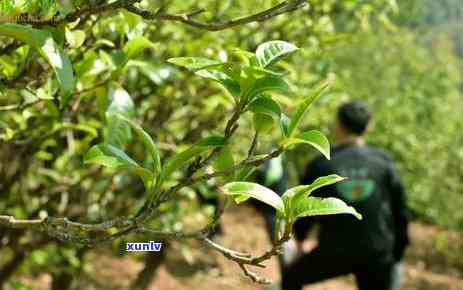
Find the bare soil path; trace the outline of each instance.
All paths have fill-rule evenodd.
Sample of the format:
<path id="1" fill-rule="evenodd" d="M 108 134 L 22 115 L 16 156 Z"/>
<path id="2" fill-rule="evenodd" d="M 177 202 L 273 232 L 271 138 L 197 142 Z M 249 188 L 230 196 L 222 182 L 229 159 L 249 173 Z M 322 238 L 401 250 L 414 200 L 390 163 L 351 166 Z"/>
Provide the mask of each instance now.
<path id="1" fill-rule="evenodd" d="M 168 251 L 167 262 L 160 269 L 149 290 L 254 290 L 265 289 L 262 285 L 254 284 L 242 275 L 241 271 L 236 264 L 217 254 L 209 251 L 198 244 L 192 243 L 189 248 L 194 250 L 187 250 L 179 245 L 173 245 Z M 413 224 L 411 230 L 413 245 L 408 251 L 405 266 L 405 281 L 403 290 L 463 290 L 463 269 L 461 261 L 452 258 L 451 254 L 444 255 L 435 248 L 439 246 L 435 241 L 440 241 L 440 246 L 451 250 L 455 249 L 456 256 L 463 248 L 463 238 L 458 234 L 447 234 L 443 240 L 443 232 L 433 227 L 420 224 Z M 225 234 L 219 238 L 219 242 L 234 249 L 247 251 L 251 253 L 261 253 L 270 247 L 270 243 L 266 234 L 263 220 L 252 207 L 241 206 L 229 210 L 224 216 L 223 223 Z M 141 263 L 129 257 L 120 258 L 93 252 L 93 266 L 95 273 L 93 281 L 87 289 L 110 290 L 116 290 L 129 289 L 130 282 L 135 278 L 137 273 L 141 268 Z M 304 289 L 311 290 L 356 290 L 352 276 L 347 276 L 308 286 Z M 257 271 L 262 275 L 276 282 L 280 280 L 276 258 L 267 262 L 267 268 Z M 46 289 L 50 279 L 46 274 L 34 279 L 26 278 L 21 279 L 39 289 Z"/>

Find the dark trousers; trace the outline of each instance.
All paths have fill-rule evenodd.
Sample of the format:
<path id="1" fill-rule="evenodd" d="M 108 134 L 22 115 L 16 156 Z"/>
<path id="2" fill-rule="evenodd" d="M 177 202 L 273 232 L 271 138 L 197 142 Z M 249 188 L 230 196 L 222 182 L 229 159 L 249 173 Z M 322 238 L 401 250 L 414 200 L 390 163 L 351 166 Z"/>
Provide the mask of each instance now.
<path id="1" fill-rule="evenodd" d="M 359 290 L 391 290 L 391 274 L 393 263 L 392 258 L 388 255 L 379 253 L 354 255 L 349 253 L 343 254 L 339 254 L 333 253 L 332 249 L 321 249 L 319 246 L 309 253 L 304 255 L 283 271 L 282 280 L 282 290 L 301 290 L 304 285 L 319 282 L 326 279 L 348 274 L 354 273 Z"/>

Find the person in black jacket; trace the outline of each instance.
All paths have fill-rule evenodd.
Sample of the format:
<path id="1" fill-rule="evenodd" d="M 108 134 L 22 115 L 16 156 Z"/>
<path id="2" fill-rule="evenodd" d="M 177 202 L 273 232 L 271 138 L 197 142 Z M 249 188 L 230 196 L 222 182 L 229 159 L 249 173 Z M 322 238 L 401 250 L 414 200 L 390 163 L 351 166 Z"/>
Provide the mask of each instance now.
<path id="1" fill-rule="evenodd" d="M 308 231 L 315 222 L 319 224 L 318 246 L 308 254 L 303 254 L 285 270 L 282 276 L 282 289 L 287 290 L 300 290 L 304 284 L 314 283 L 345 274 L 354 273 L 359 290 L 390 290 L 392 286 L 392 271 L 395 263 L 401 260 L 409 240 L 407 232 L 408 216 L 405 191 L 391 158 L 384 152 L 372 146 L 366 145 L 363 137 L 371 117 L 366 105 L 360 102 L 350 102 L 339 108 L 335 133 L 338 144 L 332 151 L 332 157 L 330 161 L 320 157 L 315 159 L 308 166 L 301 181 L 302 184 L 309 184 L 319 177 L 331 174 L 336 174 L 349 178 L 336 184 L 319 189 L 312 194 L 319 197 L 335 197 L 341 199 L 356 209 L 363 216 L 363 220 L 359 221 L 350 215 L 334 215 L 300 219 L 293 225 L 299 250 L 302 254 L 302 243 Z"/>

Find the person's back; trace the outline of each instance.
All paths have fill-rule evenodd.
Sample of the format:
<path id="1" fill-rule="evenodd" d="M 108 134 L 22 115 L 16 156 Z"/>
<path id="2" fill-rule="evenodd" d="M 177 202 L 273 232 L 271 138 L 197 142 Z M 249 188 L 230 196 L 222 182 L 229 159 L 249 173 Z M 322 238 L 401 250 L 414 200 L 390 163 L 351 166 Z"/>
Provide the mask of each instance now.
<path id="1" fill-rule="evenodd" d="M 322 197 L 338 197 L 353 207 L 364 217 L 361 222 L 349 215 L 338 215 L 326 216 L 319 218 L 320 229 L 319 234 L 319 246 L 328 247 L 334 251 L 343 253 L 347 251 L 355 255 L 356 253 L 392 251 L 394 243 L 394 225 L 391 205 L 398 202 L 394 200 L 394 195 L 391 191 L 403 191 L 395 181 L 395 172 L 390 158 L 384 153 L 370 146 L 342 145 L 333 150 L 331 161 L 322 158 L 318 158 L 312 162 L 306 176 L 302 181 L 303 185 L 313 183 L 315 177 L 333 174 L 337 174 L 348 179 L 331 186 L 324 188 L 312 194 Z M 300 227 L 296 226 L 296 235 L 304 234 L 304 229 L 297 231 Z"/>
<path id="2" fill-rule="evenodd" d="M 354 273 L 360 290 L 391 290 L 391 275 L 394 263 L 401 260 L 405 248 L 408 243 L 407 229 L 408 223 L 405 193 L 391 159 L 382 151 L 365 144 L 363 137 L 371 116 L 363 103 L 354 102 L 342 106 L 338 113 L 338 125 L 335 132 L 339 145 L 332 150 L 332 157 L 330 161 L 320 157 L 315 159 L 308 166 L 301 180 L 301 184 L 310 184 L 318 178 L 335 173 L 348 178 L 331 186 L 321 188 L 311 194 L 321 197 L 337 197 L 353 207 L 364 217 L 361 222 L 349 215 L 322 216 L 318 218 L 305 218 L 297 221 L 294 226 L 295 236 L 300 249 L 306 233 L 312 224 L 317 222 L 319 226 L 318 247 L 296 261 L 284 272 L 282 284 L 285 290 L 301 290 L 303 284 L 308 284 L 345 274 Z"/>

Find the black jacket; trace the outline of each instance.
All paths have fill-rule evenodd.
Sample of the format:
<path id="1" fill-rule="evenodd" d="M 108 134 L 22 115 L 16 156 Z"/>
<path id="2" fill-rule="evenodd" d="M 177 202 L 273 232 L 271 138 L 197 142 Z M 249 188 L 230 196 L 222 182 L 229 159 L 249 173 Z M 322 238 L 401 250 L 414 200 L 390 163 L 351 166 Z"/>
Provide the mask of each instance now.
<path id="1" fill-rule="evenodd" d="M 385 153 L 371 146 L 341 145 L 333 149 L 331 161 L 321 157 L 317 158 L 310 163 L 301 180 L 301 184 L 309 184 L 319 177 L 331 174 L 336 174 L 349 178 L 336 184 L 321 188 L 313 193 L 314 196 L 339 198 L 355 208 L 364 218 L 360 221 L 350 215 L 341 215 L 323 216 L 315 218 L 304 218 L 297 221 L 295 225 L 295 235 L 298 240 L 304 239 L 307 231 L 315 221 L 319 223 L 319 247 L 329 248 L 333 252 L 339 251 L 341 253 L 347 251 L 351 253 L 382 252 L 393 253 L 396 260 L 401 260 L 405 248 L 409 241 L 407 232 L 408 222 L 408 212 L 406 204 L 406 195 L 398 174 L 390 157 Z"/>

